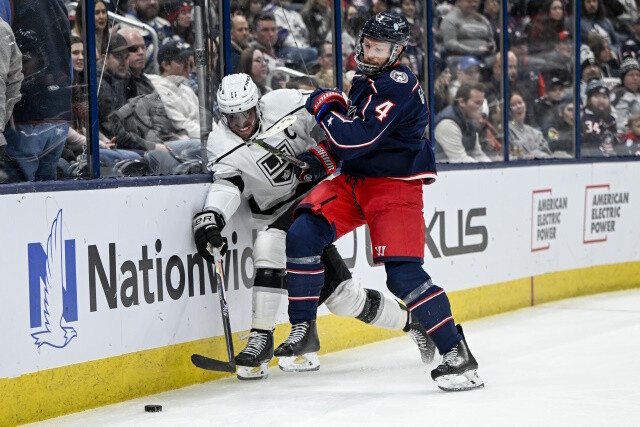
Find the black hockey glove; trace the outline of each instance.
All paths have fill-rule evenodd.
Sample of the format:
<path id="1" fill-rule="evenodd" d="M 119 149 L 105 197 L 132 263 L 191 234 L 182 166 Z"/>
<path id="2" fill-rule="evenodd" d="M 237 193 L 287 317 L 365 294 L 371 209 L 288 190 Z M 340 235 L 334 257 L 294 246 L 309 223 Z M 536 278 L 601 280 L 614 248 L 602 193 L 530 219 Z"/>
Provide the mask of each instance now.
<path id="1" fill-rule="evenodd" d="M 196 247 L 199 254 L 207 261 L 214 264 L 216 261 L 213 255 L 208 249 L 209 244 L 215 248 L 219 249 L 221 256 L 227 251 L 227 240 L 221 236 L 220 230 L 226 225 L 223 217 L 217 213 L 209 210 L 194 215 L 192 225 Z"/>
<path id="2" fill-rule="evenodd" d="M 309 168 L 302 170 L 301 168 L 294 166 L 294 171 L 296 175 L 301 182 L 307 182 L 318 181 L 335 172 L 339 161 L 328 145 L 326 141 L 321 141 L 318 145 L 306 152 L 302 153 L 296 157 L 309 165 Z"/>
<path id="3" fill-rule="evenodd" d="M 309 113 L 315 116 L 317 122 L 320 123 L 325 114 L 329 113 L 331 111 L 336 111 L 342 114 L 347 114 L 347 103 L 342 93 L 332 89 L 328 89 L 318 88 L 312 92 L 305 103 L 305 107 Z"/>

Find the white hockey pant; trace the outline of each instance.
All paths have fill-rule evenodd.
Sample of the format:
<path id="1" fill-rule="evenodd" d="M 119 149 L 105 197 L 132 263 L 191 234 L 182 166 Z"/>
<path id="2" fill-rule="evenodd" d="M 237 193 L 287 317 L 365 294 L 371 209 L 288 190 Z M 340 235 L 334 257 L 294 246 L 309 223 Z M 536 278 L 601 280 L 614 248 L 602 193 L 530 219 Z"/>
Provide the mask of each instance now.
<path id="1" fill-rule="evenodd" d="M 354 283 L 351 278 L 339 284 L 333 293 L 326 299 L 325 303 L 328 309 L 334 314 L 341 316 L 354 317 L 366 323 L 380 327 L 397 330 L 401 330 L 405 327 L 408 317 L 408 312 L 400 306 L 398 302 L 378 291 L 369 289 L 364 289 Z"/>

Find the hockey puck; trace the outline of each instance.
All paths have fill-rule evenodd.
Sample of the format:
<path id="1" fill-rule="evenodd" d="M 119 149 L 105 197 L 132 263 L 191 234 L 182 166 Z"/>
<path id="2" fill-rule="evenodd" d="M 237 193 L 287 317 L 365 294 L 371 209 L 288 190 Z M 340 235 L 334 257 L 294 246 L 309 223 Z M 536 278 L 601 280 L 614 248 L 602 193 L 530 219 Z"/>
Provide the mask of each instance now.
<path id="1" fill-rule="evenodd" d="M 145 405 L 145 412 L 161 412 L 162 410 L 162 406 L 157 404 L 147 404 L 149 405 Z"/>

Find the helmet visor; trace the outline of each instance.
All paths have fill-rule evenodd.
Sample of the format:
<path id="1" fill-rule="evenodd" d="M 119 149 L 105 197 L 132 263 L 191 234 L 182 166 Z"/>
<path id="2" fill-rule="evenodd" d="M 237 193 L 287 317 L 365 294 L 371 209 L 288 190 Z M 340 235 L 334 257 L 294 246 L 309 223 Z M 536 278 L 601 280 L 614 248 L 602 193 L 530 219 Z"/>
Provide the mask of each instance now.
<path id="1" fill-rule="evenodd" d="M 257 116 L 255 107 L 248 110 L 237 113 L 224 113 L 224 116 L 227 122 L 228 127 L 237 135 L 244 139 L 248 139 L 253 134 L 257 124 Z"/>

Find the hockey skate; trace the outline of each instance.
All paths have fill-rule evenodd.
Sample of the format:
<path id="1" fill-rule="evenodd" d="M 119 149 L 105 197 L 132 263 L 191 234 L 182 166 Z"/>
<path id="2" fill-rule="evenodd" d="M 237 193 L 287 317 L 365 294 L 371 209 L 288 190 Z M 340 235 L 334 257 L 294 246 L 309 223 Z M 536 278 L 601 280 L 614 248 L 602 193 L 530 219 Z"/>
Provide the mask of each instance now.
<path id="1" fill-rule="evenodd" d="M 436 348 L 435 344 L 428 334 L 423 326 L 409 313 L 408 323 L 403 330 L 414 342 L 418 346 L 420 353 L 422 362 L 426 364 L 430 364 L 434 358 Z"/>
<path id="2" fill-rule="evenodd" d="M 461 325 L 456 325 L 459 332 L 463 337 L 461 341 L 449 351 L 443 355 L 441 364 L 431 371 L 432 379 L 436 381 L 439 388 L 445 391 L 465 391 L 484 387 L 483 381 L 477 374 L 478 363 L 471 353 L 466 342 Z"/>
<path id="3" fill-rule="evenodd" d="M 294 324 L 287 339 L 276 349 L 274 353 L 279 359 L 279 365 L 280 369 L 286 372 L 296 372 L 315 371 L 320 368 L 320 363 L 316 352 L 320 349 L 315 320 Z"/>
<path id="4" fill-rule="evenodd" d="M 237 366 L 237 377 L 241 380 L 256 380 L 268 377 L 268 365 L 274 354 L 273 332 L 259 329 L 252 329 L 249 335 L 241 338 L 248 337 L 248 342 L 246 347 L 234 358 Z"/>

